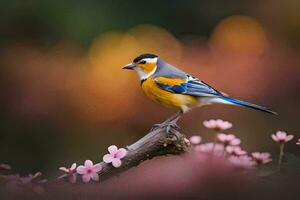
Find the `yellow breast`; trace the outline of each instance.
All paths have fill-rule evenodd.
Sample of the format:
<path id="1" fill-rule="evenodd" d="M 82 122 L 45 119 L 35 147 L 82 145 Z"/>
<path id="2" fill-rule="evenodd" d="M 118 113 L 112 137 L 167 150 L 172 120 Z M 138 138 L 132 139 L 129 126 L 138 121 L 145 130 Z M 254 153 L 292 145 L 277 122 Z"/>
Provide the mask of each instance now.
<path id="1" fill-rule="evenodd" d="M 197 98 L 189 95 L 177 94 L 172 93 L 162 89 L 158 87 L 156 83 L 154 82 L 153 78 L 150 77 L 142 83 L 142 88 L 146 95 L 153 100 L 160 103 L 165 106 L 177 109 L 181 109 L 185 110 L 193 107 L 197 105 L 198 101 Z"/>

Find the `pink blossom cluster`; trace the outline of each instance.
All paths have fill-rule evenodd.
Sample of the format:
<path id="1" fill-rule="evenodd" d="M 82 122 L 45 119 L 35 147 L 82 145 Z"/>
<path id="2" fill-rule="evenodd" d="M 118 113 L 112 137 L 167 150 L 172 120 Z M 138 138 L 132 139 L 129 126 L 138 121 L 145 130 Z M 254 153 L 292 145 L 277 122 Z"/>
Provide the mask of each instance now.
<path id="1" fill-rule="evenodd" d="M 216 156 L 222 156 L 224 151 L 224 146 L 221 144 L 207 143 L 203 143 L 205 144 L 201 144 L 194 147 L 194 150 L 197 152 L 204 153 L 208 153 L 212 154 Z"/>
<path id="2" fill-rule="evenodd" d="M 117 168 L 121 166 L 122 162 L 121 161 L 122 158 L 124 158 L 127 152 L 126 149 L 122 148 L 118 149 L 117 146 L 113 145 L 111 145 L 108 149 L 109 154 L 104 155 L 103 157 L 103 161 L 106 163 L 112 163 L 113 166 Z"/>
<path id="3" fill-rule="evenodd" d="M 205 154 L 209 156 L 218 156 L 218 159 L 222 157 L 231 165 L 236 169 L 250 169 L 257 165 L 267 164 L 272 161 L 270 152 L 255 152 L 249 153 L 241 148 L 241 139 L 232 134 L 223 133 L 224 131 L 232 127 L 232 123 L 219 119 L 217 120 L 212 120 L 204 121 L 203 125 L 207 128 L 216 130 L 216 141 L 214 142 L 200 143 L 204 140 L 201 136 L 197 135 L 192 136 L 185 142 L 189 142 L 192 146 L 194 151 L 197 153 Z M 122 167 L 122 160 L 127 154 L 127 150 L 124 148 L 119 148 L 115 145 L 108 146 L 108 153 L 102 157 L 103 162 L 94 164 L 92 160 L 85 160 L 84 164 L 77 166 L 77 163 L 73 163 L 70 167 L 61 167 L 58 169 L 65 173 L 58 179 L 64 178 L 73 183 L 77 183 L 77 177 L 81 175 L 82 182 L 86 183 L 92 181 L 99 181 L 99 175 L 105 167 L 109 166 L 117 168 Z M 7 186 L 13 188 L 21 186 L 25 188 L 30 188 L 33 192 L 38 193 L 42 192 L 43 188 L 42 184 L 48 180 L 41 178 L 42 174 L 38 171 L 37 173 L 22 177 L 18 175 L 4 175 L 0 174 L 7 184 Z M 280 157 L 278 165 L 280 169 L 285 144 L 293 139 L 295 136 L 282 131 L 278 131 L 270 136 L 276 142 L 280 144 Z M 10 165 L 2 163 L 0 163 L 0 173 L 5 172 L 11 169 Z M 300 145 L 300 137 L 295 144 Z M 217 131 L 222 131 L 221 133 Z"/>
<path id="4" fill-rule="evenodd" d="M 232 123 L 220 119 L 216 120 L 211 119 L 203 122 L 204 126 L 209 129 L 213 129 L 217 132 L 216 137 L 216 143 L 209 142 L 207 143 L 201 143 L 203 139 L 201 136 L 193 135 L 195 136 L 190 137 L 189 141 L 193 146 L 195 152 L 204 153 L 210 153 L 216 156 L 224 156 L 230 163 L 238 168 L 245 168 L 249 169 L 256 165 L 266 164 L 272 161 L 270 153 L 266 152 L 257 152 L 249 153 L 241 148 L 240 143 L 241 145 L 241 140 L 233 134 L 218 133 L 218 131 L 223 131 L 228 129 L 232 127 Z M 277 131 L 276 133 L 271 135 L 272 139 L 276 142 L 283 144 L 288 142 L 293 139 L 294 135 L 290 135 L 285 132 L 281 131 Z M 299 138 L 296 144 L 300 145 L 300 140 Z"/>
<path id="5" fill-rule="evenodd" d="M 247 153 L 247 151 L 243 150 L 242 149 L 240 146 L 227 146 L 226 149 L 226 151 L 229 155 L 238 156 L 246 155 Z"/>
<path id="6" fill-rule="evenodd" d="M 21 176 L 18 174 L 12 174 L 4 175 L 8 173 L 1 174 L 3 173 L 0 174 L 1 181 L 2 185 L 1 186 L 2 191 L 4 189 L 9 193 L 15 194 L 16 192 L 19 194 L 25 194 L 29 195 L 40 194 L 44 192 L 44 185 L 47 181 L 48 180 L 42 178 L 42 173 L 40 172 L 35 172 L 37 173 L 26 175 L 28 176 Z M 7 164 L 1 163 L 0 164 L 0 170 L 1 172 L 10 170 L 11 166 Z"/>
<path id="7" fill-rule="evenodd" d="M 96 181 L 100 180 L 99 179 L 98 171 L 99 173 L 102 169 L 102 167 L 100 163 L 94 165 L 92 161 L 90 160 L 86 160 L 84 164 L 77 167 L 77 173 L 82 175 L 82 178 L 83 182 L 87 183 L 88 182 L 92 179 L 92 180 Z"/>
<path id="8" fill-rule="evenodd" d="M 191 136 L 189 139 L 189 142 L 193 145 L 197 145 L 201 143 L 202 139 L 202 137 L 201 136 L 193 135 L 195 136 Z"/>
<path id="9" fill-rule="evenodd" d="M 276 142 L 283 143 L 287 143 L 287 142 L 292 140 L 294 137 L 294 135 L 289 135 L 285 132 L 281 131 L 277 131 L 276 133 L 271 135 L 272 139 Z"/>
<path id="10" fill-rule="evenodd" d="M 4 163 L 0 163 L 0 170 L 10 170 L 11 168 L 12 167 L 8 164 Z"/>
<path id="11" fill-rule="evenodd" d="M 268 163 L 272 161 L 271 156 L 271 154 L 267 152 L 259 153 L 261 152 L 254 152 L 251 154 L 253 159 L 255 160 L 257 164 L 264 164 Z"/>
<path id="12" fill-rule="evenodd" d="M 77 164 L 75 163 L 73 163 L 70 168 L 63 167 L 59 167 L 59 170 L 64 171 L 67 176 L 69 180 L 69 182 L 74 183 L 75 183 L 77 178 L 76 174 L 76 170 Z M 61 178 L 65 176 L 66 175 L 62 175 Z"/>
<path id="13" fill-rule="evenodd" d="M 232 134 L 228 134 L 221 133 L 217 134 L 217 140 L 225 146 L 229 146 L 228 145 L 232 146 L 236 146 L 240 144 L 241 142 L 241 140 L 234 135 Z"/>
<path id="14" fill-rule="evenodd" d="M 229 156 L 228 159 L 229 163 L 233 165 L 235 168 L 240 169 L 250 169 L 257 164 L 255 162 L 250 156 L 246 155 L 242 155 L 240 156 Z"/>
<path id="15" fill-rule="evenodd" d="M 86 160 L 83 165 L 79 165 L 78 168 L 76 163 L 73 163 L 70 168 L 65 167 L 61 167 L 58 169 L 62 171 L 66 174 L 64 174 L 58 178 L 68 178 L 69 182 L 74 183 L 75 183 L 77 179 L 77 175 L 81 175 L 82 177 L 82 181 L 85 183 L 90 182 L 91 180 L 95 181 L 99 181 L 99 174 L 103 168 L 102 163 L 98 163 L 94 164 L 91 160 Z M 111 163 L 113 167 L 117 168 L 121 166 L 122 164 L 121 158 L 122 159 L 126 156 L 127 152 L 127 150 L 123 148 L 119 148 L 115 145 L 112 145 L 108 147 L 108 151 L 109 153 L 103 156 L 103 162 L 109 164 Z"/>
<path id="16" fill-rule="evenodd" d="M 220 119 L 215 120 L 213 119 L 205 121 L 204 120 L 203 124 L 206 128 L 210 129 L 214 129 L 216 131 L 221 131 L 226 130 L 232 128 L 232 123 L 228 122 L 229 121 L 224 121 Z"/>

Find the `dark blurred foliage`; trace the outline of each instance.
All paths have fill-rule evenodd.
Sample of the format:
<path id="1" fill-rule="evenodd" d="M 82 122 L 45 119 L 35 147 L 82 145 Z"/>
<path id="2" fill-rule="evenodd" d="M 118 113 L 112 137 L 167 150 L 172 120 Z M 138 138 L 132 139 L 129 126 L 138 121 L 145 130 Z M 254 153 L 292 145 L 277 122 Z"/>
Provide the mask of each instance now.
<path id="1" fill-rule="evenodd" d="M 50 45 L 54 42 L 63 39 L 70 40 L 85 45 L 90 44 L 92 40 L 100 34 L 113 30 L 125 30 L 136 25 L 148 23 L 158 25 L 164 27 L 177 36 L 189 34 L 196 34 L 208 36 L 215 25 L 223 18 L 229 15 L 236 14 L 251 14 L 253 3 L 245 1 L 233 1 L 229 4 L 225 1 L 195 1 L 191 0 L 183 1 L 178 0 L 172 1 L 162 1 L 156 0 L 147 2 L 135 0 L 124 1 L 120 0 L 95 0 L 87 1 L 77 0 L 73 1 L 63 0 L 42 1 L 34 0 L 29 0 L 25 1 L 1 1 L 1 12 L 3 16 L 1 18 L 1 32 L 5 34 L 5 38 L 1 37 L 1 41 L 7 42 L 7 39 L 12 40 L 19 38 L 31 39 L 35 41 Z"/>
<path id="2" fill-rule="evenodd" d="M 188 135 L 199 134 L 208 140 L 214 137 L 202 127 L 202 120 L 213 118 L 221 118 L 233 122 L 234 127 L 231 131 L 242 139 L 242 144 L 248 151 L 271 151 L 276 158 L 278 146 L 271 141 L 270 135 L 279 129 L 299 136 L 300 64 L 299 56 L 300 42 L 300 3 L 296 0 L 278 1 L 272 0 L 258 1 L 214 1 L 179 0 L 167 1 L 135 1 L 113 0 L 109 1 L 25 0 L 2 0 L 0 4 L 0 86 L 2 93 L 0 103 L 0 162 L 10 163 L 15 171 L 23 174 L 35 171 L 44 171 L 48 176 L 57 175 L 57 167 L 71 164 L 74 160 L 80 163 L 87 159 L 100 161 L 107 146 L 114 144 L 121 146 L 132 143 L 147 132 L 153 124 L 162 121 L 175 112 L 150 101 L 142 94 L 137 77 L 133 73 L 122 71 L 121 66 L 128 63 L 137 55 L 144 52 L 153 52 L 175 65 L 234 97 L 271 107 L 278 112 L 280 116 L 273 116 L 247 109 L 220 105 L 205 107 L 192 111 L 184 116 L 180 123 L 183 133 Z M 298 156 L 300 151 L 294 140 L 288 144 L 286 150 Z"/>
<path id="3" fill-rule="evenodd" d="M 89 45 L 93 39 L 102 33 L 113 30 L 126 30 L 134 26 L 147 23 L 161 26 L 172 32 L 174 35 L 179 37 L 183 35 L 192 34 L 208 37 L 215 26 L 220 20 L 231 15 L 235 15 L 239 14 L 244 15 L 254 16 L 261 21 L 279 36 L 288 41 L 290 46 L 298 47 L 300 41 L 299 30 L 300 27 L 298 10 L 300 3 L 296 0 L 288 0 L 280 3 L 273 0 L 260 1 L 258 0 L 249 1 L 245 0 L 239 1 L 235 0 L 223 1 L 214 0 L 208 1 L 182 0 L 164 1 L 157 0 L 151 1 L 125 0 L 92 0 L 88 1 L 76 0 L 72 1 L 66 0 L 53 0 L 49 1 L 29 0 L 4 0 L 0 2 L 1 15 L 1 42 L 15 41 L 17 39 L 33 40 L 38 43 L 52 45 L 56 42 L 62 40 L 73 41 L 85 46 Z"/>

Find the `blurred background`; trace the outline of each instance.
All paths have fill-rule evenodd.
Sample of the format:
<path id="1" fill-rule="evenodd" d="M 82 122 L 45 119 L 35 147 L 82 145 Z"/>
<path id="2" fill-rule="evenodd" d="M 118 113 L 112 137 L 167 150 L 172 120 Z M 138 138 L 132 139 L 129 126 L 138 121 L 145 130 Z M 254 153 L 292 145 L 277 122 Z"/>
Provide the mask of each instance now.
<path id="1" fill-rule="evenodd" d="M 280 129 L 299 136 L 300 91 L 300 1 L 294 0 L 279 1 L 271 0 L 215 1 L 178 0 L 168 1 L 135 1 L 113 0 L 108 1 L 28 0 L 1 0 L 0 5 L 0 71 L 0 86 L 2 95 L 0 101 L 0 160 L 11 164 L 16 172 L 23 174 L 35 171 L 42 171 L 48 175 L 57 174 L 57 167 L 71 164 L 74 160 L 81 163 L 87 158 L 99 162 L 110 143 L 121 147 L 129 144 L 146 134 L 153 124 L 163 121 L 175 112 L 150 101 L 141 91 L 139 81 L 135 73 L 122 70 L 122 65 L 127 64 L 140 53 L 154 53 L 170 63 L 203 80 L 218 89 L 234 97 L 269 107 L 278 112 L 279 117 L 243 108 L 220 105 L 209 106 L 194 110 L 185 115 L 180 122 L 183 134 L 189 135 L 200 134 L 207 142 L 213 138 L 212 132 L 205 130 L 202 125 L 203 120 L 220 118 L 231 122 L 235 125 L 229 132 L 238 135 L 242 140 L 242 146 L 249 151 L 270 151 L 277 154 L 278 146 L 270 140 L 270 135 Z M 286 146 L 288 152 L 300 155 L 295 139 Z"/>

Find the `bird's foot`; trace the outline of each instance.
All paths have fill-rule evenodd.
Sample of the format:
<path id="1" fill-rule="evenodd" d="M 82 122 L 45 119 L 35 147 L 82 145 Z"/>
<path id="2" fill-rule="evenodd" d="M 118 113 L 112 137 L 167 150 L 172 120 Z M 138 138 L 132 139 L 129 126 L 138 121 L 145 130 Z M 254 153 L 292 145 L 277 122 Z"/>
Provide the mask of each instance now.
<path id="1" fill-rule="evenodd" d="M 178 130 L 180 128 L 177 124 L 176 121 L 167 121 L 169 122 L 165 122 L 158 124 L 153 124 L 155 125 L 151 128 L 151 132 L 152 131 L 159 129 L 165 129 L 167 133 L 172 133 L 172 130 L 175 130 L 173 129 Z"/>

